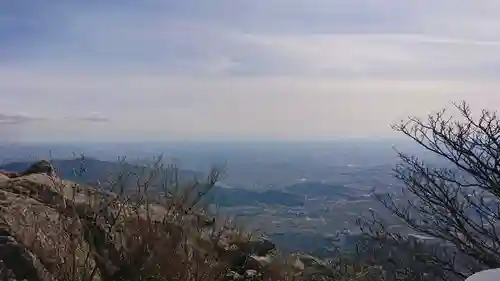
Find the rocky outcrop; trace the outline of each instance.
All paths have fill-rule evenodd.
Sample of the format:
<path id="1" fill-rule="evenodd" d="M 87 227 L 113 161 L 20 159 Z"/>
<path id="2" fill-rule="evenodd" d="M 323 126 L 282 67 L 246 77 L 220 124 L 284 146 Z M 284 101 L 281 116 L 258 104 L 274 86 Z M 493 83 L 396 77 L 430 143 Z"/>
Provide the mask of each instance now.
<path id="1" fill-rule="evenodd" d="M 45 160 L 41 160 L 41 161 L 36 162 L 29 167 L 24 171 L 20 173 L 19 172 L 1 171 L 0 169 L 0 177 L 15 178 L 23 176 L 25 176 L 33 174 L 44 174 L 51 177 L 55 177 L 56 175 L 55 170 L 51 163 Z"/>
<path id="2" fill-rule="evenodd" d="M 73 205 L 69 197 L 73 191 L 71 184 L 52 178 L 45 174 L 30 174 L 9 179 L 0 183 L 0 259 L 12 272 L 18 280 L 51 280 L 60 279 L 71 270 L 67 268 L 70 264 L 69 259 L 75 252 L 79 262 L 83 262 L 89 250 L 86 243 L 75 243 L 75 249 L 70 247 L 71 238 L 79 235 L 71 231 L 79 232 L 81 227 L 76 225 L 77 220 L 73 217 L 69 207 Z M 58 272 L 60 276 L 53 276 L 53 272 Z M 80 267 L 83 271 L 84 267 L 82 263 Z"/>
<path id="3" fill-rule="evenodd" d="M 41 160 L 22 173 L 0 172 L 0 279 L 5 280 L 51 281 L 60 280 L 91 280 L 100 281 L 123 280 L 138 273 L 134 266 L 149 266 L 148 259 L 158 258 L 173 270 L 185 266 L 186 262 L 198 259 L 206 265 L 207 270 L 220 273 L 213 280 L 282 280 L 271 277 L 279 273 L 277 266 L 279 260 L 275 244 L 263 237 L 254 238 L 242 232 L 231 229 L 214 230 L 215 220 L 200 212 L 174 212 L 165 205 L 142 205 L 130 202 L 115 194 L 76 184 L 58 178 L 49 162 Z M 326 264 L 312 257 L 298 256 L 291 271 L 330 274 Z M 170 274 L 154 267 L 148 268 L 155 274 Z M 183 280 L 177 279 L 178 272 L 174 272 L 170 280 Z M 164 252 L 176 248 L 170 253 Z"/>
<path id="4" fill-rule="evenodd" d="M 291 256 L 294 261 L 294 265 L 305 273 L 310 275 L 314 275 L 329 276 L 333 277 L 334 273 L 332 267 L 328 265 L 325 261 L 322 260 L 307 254 L 301 253 L 293 254 Z"/>
<path id="5" fill-rule="evenodd" d="M 45 160 L 41 160 L 31 165 L 28 169 L 21 173 L 21 176 L 24 176 L 32 174 L 45 174 L 51 177 L 55 177 L 56 176 L 54 167 L 53 167 L 51 163 Z"/>

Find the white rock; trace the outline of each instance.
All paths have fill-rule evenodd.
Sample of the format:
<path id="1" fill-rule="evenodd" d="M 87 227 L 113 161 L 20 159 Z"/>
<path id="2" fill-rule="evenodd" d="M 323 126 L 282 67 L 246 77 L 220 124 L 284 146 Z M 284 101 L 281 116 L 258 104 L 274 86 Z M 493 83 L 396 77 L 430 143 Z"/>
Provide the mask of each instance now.
<path id="1" fill-rule="evenodd" d="M 474 274 L 467 278 L 465 281 L 496 281 L 500 280 L 500 268 L 496 268 L 498 269 L 491 269 L 482 271 Z"/>

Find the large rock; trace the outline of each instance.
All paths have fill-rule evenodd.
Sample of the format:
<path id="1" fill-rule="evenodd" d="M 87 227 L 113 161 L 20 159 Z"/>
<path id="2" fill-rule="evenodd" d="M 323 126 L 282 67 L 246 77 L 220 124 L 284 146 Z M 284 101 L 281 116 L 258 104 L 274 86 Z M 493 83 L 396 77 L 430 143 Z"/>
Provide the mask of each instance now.
<path id="1" fill-rule="evenodd" d="M 70 240 L 76 237 L 83 238 L 81 224 L 80 226 L 70 210 L 71 202 L 67 196 L 71 196 L 72 190 L 68 183 L 52 178 L 45 174 L 31 174 L 0 182 L 0 218 L 2 222 L 0 226 L 0 259 L 13 273 L 18 280 L 48 280 L 69 278 L 71 260 L 74 253 L 76 257 L 76 264 L 79 272 L 76 276 L 81 276 L 85 267 L 94 266 L 94 260 L 85 258 L 89 253 L 89 245 L 83 241 L 75 244 L 75 248 L 70 247 Z"/>
<path id="2" fill-rule="evenodd" d="M 32 174 L 45 174 L 52 177 L 55 177 L 55 170 L 51 163 L 45 160 L 41 160 L 31 165 L 28 169 L 21 173 L 21 176 L 24 176 Z"/>
<path id="3" fill-rule="evenodd" d="M 260 237 L 259 239 L 251 240 L 249 243 L 250 251 L 254 253 L 258 256 L 263 256 L 268 255 L 273 251 L 277 248 L 276 247 L 274 243 L 270 240 L 264 237 Z"/>
<path id="4" fill-rule="evenodd" d="M 122 265 L 124 257 L 117 252 L 121 246 L 123 234 L 135 235 L 135 231 L 153 231 L 151 235 L 168 234 L 168 239 L 177 240 L 181 237 L 188 237 L 188 256 L 193 252 L 209 254 L 217 253 L 210 237 L 203 238 L 197 231 L 213 224 L 214 220 L 202 212 L 188 211 L 177 212 L 158 205 L 151 205 L 148 209 L 120 201 L 117 195 L 57 178 L 49 163 L 41 161 L 33 165 L 24 172 L 11 177 L 4 174 L 0 174 L 0 275 L 9 271 L 13 280 L 43 281 L 60 280 L 89 280 L 87 275 L 94 271 L 93 280 L 116 280 L 127 274 Z M 115 216 L 121 223 L 115 228 L 110 228 L 110 222 L 114 219 L 108 215 Z M 241 258 L 239 263 L 244 264 L 247 254 L 239 252 Z M 73 277 L 73 263 L 77 270 Z M 152 219 L 152 226 L 146 218 Z M 103 208 L 110 212 L 100 212 Z M 190 229 L 193 234 L 185 234 Z M 147 218 L 146 213 L 152 214 Z"/>
<path id="5" fill-rule="evenodd" d="M 54 177 L 53 171 L 42 162 L 34 165 L 23 174 L 17 177 L 0 179 L 0 263 L 8 268 L 14 276 L 13 280 L 72 280 L 73 273 L 72 264 L 77 268 L 75 275 L 78 281 L 89 271 L 97 266 L 96 259 L 100 253 L 91 253 L 87 239 L 90 228 L 98 229 L 105 226 L 94 225 L 92 209 L 98 208 L 104 197 L 109 196 L 94 189 L 80 186 Z M 96 270 L 93 279 L 99 280 L 101 276 L 101 270 Z M 114 204 L 109 204 L 108 209 L 117 209 L 121 206 Z M 98 236 L 92 235 L 92 239 Z"/>
<path id="6" fill-rule="evenodd" d="M 241 231 L 228 230 L 223 232 L 216 244 L 217 248 L 221 255 L 229 264 L 232 270 L 240 274 L 244 274 L 246 270 L 262 270 L 272 263 L 274 254 L 276 248 L 275 244 L 266 238 L 262 237 L 254 237 L 242 235 Z"/>
<path id="7" fill-rule="evenodd" d="M 260 237 L 256 238 L 244 239 L 239 238 L 234 241 L 229 242 L 235 245 L 242 251 L 249 254 L 260 256 L 265 256 L 271 254 L 275 249 L 276 251 L 276 246 L 273 242 L 268 239 L 264 237 Z"/>
<path id="8" fill-rule="evenodd" d="M 310 255 L 302 253 L 292 254 L 293 265 L 299 270 L 302 271 L 305 275 L 314 276 L 318 275 L 323 276 L 333 276 L 334 272 L 332 267 L 326 262 L 320 259 Z"/>
<path id="9" fill-rule="evenodd" d="M 116 194 L 77 184 L 57 178 L 51 165 L 45 160 L 36 163 L 24 172 L 15 175 L 7 173 L 0 174 L 0 278 L 8 272 L 10 280 L 45 281 L 71 280 L 100 281 L 122 280 L 129 277 L 135 257 L 127 256 L 119 251 L 120 247 L 129 249 L 128 241 L 146 233 L 145 242 L 154 242 L 151 251 L 173 263 L 171 268 L 181 268 L 193 257 L 203 257 L 212 267 L 221 262 L 225 271 L 223 277 L 232 280 L 259 280 L 276 271 L 276 245 L 266 238 L 253 238 L 245 232 L 227 229 L 218 234 L 210 229 L 215 221 L 202 212 L 186 211 L 171 212 L 170 205 L 162 206 L 156 204 L 144 206 L 131 205 L 130 201 L 124 201 Z M 310 256 L 302 255 L 296 257 L 296 262 L 302 271 L 320 273 L 328 275 L 332 272 L 326 264 Z M 164 249 L 170 250 L 179 246 L 175 241 L 182 241 L 187 238 L 186 246 L 180 248 L 179 256 L 167 256 L 173 253 L 164 253 Z M 119 221 L 115 228 L 112 221 Z M 77 270 L 73 272 L 73 264 Z"/>
<path id="10" fill-rule="evenodd" d="M 273 261 L 273 257 L 268 255 L 264 256 L 250 255 L 249 257 L 248 255 L 246 262 L 246 266 L 245 266 L 247 269 L 260 270 L 266 269 L 269 265 L 271 265 Z"/>
<path id="11" fill-rule="evenodd" d="M 16 241 L 9 233 L 5 232 L 0 237 L 0 258 L 2 261 L 2 269 L 9 271 L 9 279 L 18 279 L 47 281 L 54 280 L 54 278 L 45 268 L 36 256 L 22 244 Z"/>
<path id="12" fill-rule="evenodd" d="M 24 171 L 19 173 L 18 172 L 4 171 L 0 170 L 0 177 L 6 178 L 16 178 L 33 174 L 44 174 L 51 177 L 56 177 L 55 169 L 54 168 L 51 163 L 45 160 L 41 160 L 41 161 L 36 162 L 30 166 Z"/>

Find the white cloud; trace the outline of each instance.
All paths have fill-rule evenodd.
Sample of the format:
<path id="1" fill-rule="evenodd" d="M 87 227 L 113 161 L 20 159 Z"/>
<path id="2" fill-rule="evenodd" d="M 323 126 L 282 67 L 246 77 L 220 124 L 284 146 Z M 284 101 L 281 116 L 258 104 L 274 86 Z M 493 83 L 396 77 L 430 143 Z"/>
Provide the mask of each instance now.
<path id="1" fill-rule="evenodd" d="M 48 130 L 57 130 L 75 132 L 64 136 L 93 137 L 100 132 L 102 138 L 165 138 L 202 137 L 281 138 L 319 138 L 337 136 L 378 136 L 390 134 L 389 124 L 404 116 L 416 114 L 427 114 L 429 110 L 437 110 L 452 100 L 467 99 L 478 107 L 500 104 L 500 98 L 493 94 L 499 87 L 496 81 L 481 81 L 439 80 L 435 81 L 419 80 L 345 79 L 333 79 L 322 77 L 232 77 L 170 77 L 166 76 L 148 77 L 85 77 L 90 81 L 94 81 L 94 88 L 85 90 L 92 94 L 85 95 L 81 88 L 83 77 L 58 76 L 64 82 L 63 89 L 58 91 L 39 89 L 40 93 L 51 93 L 52 100 L 61 100 L 50 105 L 44 105 L 43 110 L 78 116 L 89 110 L 105 111 L 109 121 L 100 125 L 100 129 L 75 127 L 74 122 L 58 122 L 47 126 Z M 42 94 L 32 100 L 30 110 L 40 112 L 36 105 L 49 95 Z M 37 76 L 50 85 L 48 77 Z M 32 129 L 27 127 L 27 134 Z"/>
<path id="2" fill-rule="evenodd" d="M 263 36 L 248 35 L 244 36 L 248 41 L 266 48 L 294 62 L 303 71 L 298 75 L 347 75 L 376 76 L 410 79 L 424 77 L 428 79 L 439 77 L 446 79 L 466 79 L 472 76 L 492 75 L 490 67 L 500 63 L 500 41 L 487 41 L 459 38 L 438 37 L 416 34 L 323 34 L 319 35 Z"/>
<path id="3" fill-rule="evenodd" d="M 407 115 L 423 115 L 447 105 L 452 100 L 469 100 L 475 108 L 500 106 L 499 84 L 496 79 L 500 64 L 500 22 L 497 18 L 500 6 L 496 1 L 384 1 L 380 0 L 328 1 L 283 0 L 242 2 L 221 0 L 210 4 L 188 5 L 188 0 L 168 7 L 161 1 L 127 7 L 73 7 L 69 5 L 59 9 L 58 23 L 34 21 L 47 36 L 36 37 L 35 44 L 25 45 L 19 54 L 13 46 L 9 52 L 18 56 L 4 61 L 0 67 L 1 112 L 23 111 L 52 120 L 36 127 L 27 123 L 17 129 L 16 135 L 34 139 L 43 137 L 62 138 L 181 138 L 225 137 L 232 138 L 316 138 L 346 136 L 383 136 L 391 133 L 388 124 Z M 75 120 L 107 121 L 89 123 L 76 126 Z M 89 112 L 102 112 L 95 116 Z"/>

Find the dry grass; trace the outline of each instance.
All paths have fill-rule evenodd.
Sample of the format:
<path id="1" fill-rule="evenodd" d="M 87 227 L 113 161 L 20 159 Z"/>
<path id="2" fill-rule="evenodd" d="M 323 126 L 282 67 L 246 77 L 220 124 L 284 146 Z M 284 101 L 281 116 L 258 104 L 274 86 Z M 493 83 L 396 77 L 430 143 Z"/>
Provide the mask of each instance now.
<path id="1" fill-rule="evenodd" d="M 141 280 L 198 281 L 235 280 L 234 274 L 244 276 L 244 272 L 234 272 L 234 261 L 241 257 L 247 263 L 249 249 L 244 249 L 252 235 L 236 227 L 229 221 L 213 223 L 202 223 L 207 211 L 200 204 L 200 199 L 210 191 L 221 175 L 218 169 L 211 170 L 205 182 L 195 181 L 183 186 L 178 180 L 176 166 L 163 167 L 158 160 L 142 174 L 133 173 L 116 175 L 109 185 L 116 194 L 111 195 L 103 190 L 61 183 L 57 178 L 52 183 L 60 196 L 67 195 L 56 200 L 51 200 L 51 212 L 47 212 L 42 203 L 34 201 L 27 209 L 13 204 L 10 211 L 19 213 L 15 216 L 19 220 L 6 222 L 14 238 L 32 252 L 47 271 L 37 273 L 42 280 L 101 281 L 137 281 Z M 265 268 L 260 268 L 255 277 L 240 280 L 290 281 L 295 280 L 372 280 L 367 277 L 365 268 L 352 267 L 335 276 L 307 276 L 290 260 L 277 254 Z M 153 189 L 151 182 L 166 169 L 173 172 L 172 177 L 166 180 L 162 190 Z M 123 186 L 123 179 L 131 176 L 138 179 L 134 194 L 124 192 L 131 187 Z M 236 244 L 238 250 L 230 251 Z"/>

